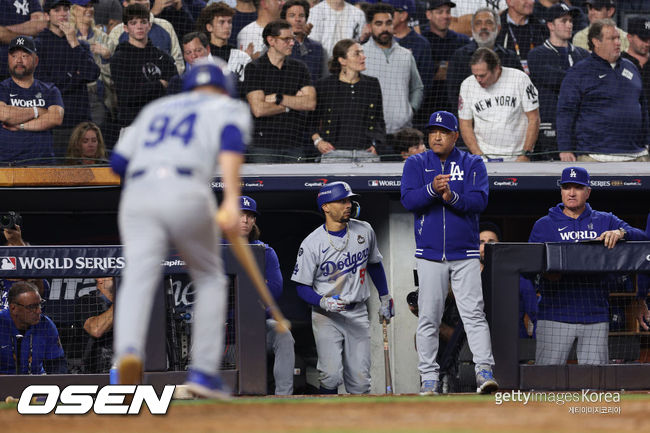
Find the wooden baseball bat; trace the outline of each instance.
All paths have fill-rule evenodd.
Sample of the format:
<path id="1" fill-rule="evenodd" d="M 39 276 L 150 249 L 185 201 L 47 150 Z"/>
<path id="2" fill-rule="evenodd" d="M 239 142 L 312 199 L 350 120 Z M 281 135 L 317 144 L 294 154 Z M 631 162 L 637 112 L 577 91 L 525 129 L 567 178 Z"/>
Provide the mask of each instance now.
<path id="1" fill-rule="evenodd" d="M 280 333 L 287 333 L 290 329 L 290 322 L 284 317 L 282 313 L 270 292 L 253 256 L 251 248 L 245 241 L 243 237 L 233 232 L 223 231 L 230 244 L 231 249 L 233 253 L 251 279 L 263 303 L 269 308 L 271 315 L 276 322 L 275 330 Z M 218 223 L 223 218 L 221 213 L 217 212 L 216 219 Z"/>
<path id="2" fill-rule="evenodd" d="M 385 362 L 385 376 L 386 394 L 393 394 L 392 378 L 390 369 L 390 365 L 389 348 L 387 328 L 387 323 L 384 318 L 382 322 L 383 332 L 384 360 Z"/>

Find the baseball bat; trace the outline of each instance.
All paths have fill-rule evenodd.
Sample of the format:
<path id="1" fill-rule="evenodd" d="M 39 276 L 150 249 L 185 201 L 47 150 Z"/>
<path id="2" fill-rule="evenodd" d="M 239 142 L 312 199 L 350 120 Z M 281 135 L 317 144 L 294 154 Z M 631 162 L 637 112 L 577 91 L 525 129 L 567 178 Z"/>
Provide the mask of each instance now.
<path id="1" fill-rule="evenodd" d="M 389 348 L 387 328 L 387 323 L 385 319 L 382 321 L 383 333 L 384 359 L 385 363 L 385 376 L 386 394 L 393 394 L 392 378 L 390 368 Z"/>
<path id="2" fill-rule="evenodd" d="M 280 333 L 284 333 L 290 331 L 290 322 L 284 317 L 282 313 L 270 292 L 253 256 L 251 248 L 245 241 L 243 237 L 231 231 L 225 231 L 225 235 L 229 242 L 233 253 L 251 279 L 263 303 L 269 308 L 271 315 L 276 322 L 275 330 Z M 223 218 L 221 213 L 217 212 L 216 219 L 218 223 Z"/>

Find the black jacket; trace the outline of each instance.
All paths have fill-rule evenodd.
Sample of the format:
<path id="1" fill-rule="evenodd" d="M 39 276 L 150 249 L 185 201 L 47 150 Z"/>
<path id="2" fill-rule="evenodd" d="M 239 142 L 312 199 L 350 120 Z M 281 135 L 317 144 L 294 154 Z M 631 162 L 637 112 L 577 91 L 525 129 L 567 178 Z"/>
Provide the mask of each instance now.
<path id="1" fill-rule="evenodd" d="M 127 126 L 135 119 L 141 108 L 151 101 L 165 95 L 166 91 L 160 80 L 170 81 L 173 76 L 177 75 L 177 70 L 174 61 L 171 56 L 157 48 L 149 40 L 145 48 L 139 48 L 132 45 L 127 41 L 119 44 L 110 62 L 111 75 L 114 82 L 118 100 L 119 120 L 121 126 Z"/>

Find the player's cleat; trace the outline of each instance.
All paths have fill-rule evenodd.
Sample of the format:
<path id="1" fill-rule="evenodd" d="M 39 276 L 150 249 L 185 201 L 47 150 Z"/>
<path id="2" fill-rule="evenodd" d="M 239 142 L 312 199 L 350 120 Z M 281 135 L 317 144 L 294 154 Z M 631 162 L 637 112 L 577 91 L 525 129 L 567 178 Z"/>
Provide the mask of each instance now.
<path id="1" fill-rule="evenodd" d="M 421 385 L 420 394 L 421 395 L 438 395 L 439 381 L 437 380 L 424 380 Z"/>
<path id="2" fill-rule="evenodd" d="M 229 391 L 218 375 L 210 375 L 191 369 L 188 372 L 187 379 L 184 385 L 186 386 L 188 391 L 200 398 L 213 399 L 227 400 L 231 399 Z"/>
<path id="3" fill-rule="evenodd" d="M 490 368 L 482 368 L 476 373 L 477 393 L 482 394 L 489 394 L 498 390 L 498 385 L 494 378 L 493 374 Z"/>
<path id="4" fill-rule="evenodd" d="M 141 384 L 143 379 L 143 363 L 141 358 L 134 354 L 128 354 L 121 357 L 118 362 L 118 384 L 134 385 Z"/>

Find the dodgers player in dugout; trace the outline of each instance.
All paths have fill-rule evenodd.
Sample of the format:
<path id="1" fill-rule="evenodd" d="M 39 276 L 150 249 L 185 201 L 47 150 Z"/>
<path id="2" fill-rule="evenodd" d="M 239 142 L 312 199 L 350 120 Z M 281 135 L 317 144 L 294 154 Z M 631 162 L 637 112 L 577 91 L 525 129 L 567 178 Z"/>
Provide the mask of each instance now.
<path id="1" fill-rule="evenodd" d="M 267 312 L 266 329 L 267 352 L 272 352 L 274 356 L 274 365 L 273 372 L 275 384 L 275 395 L 293 395 L 293 379 L 295 362 L 294 339 L 290 331 L 282 333 L 276 332 L 275 328 L 277 323 Z M 277 255 L 273 248 L 259 240 L 260 230 L 256 223 L 258 214 L 256 201 L 249 196 L 240 196 L 240 209 L 242 213 L 239 226 L 241 235 L 247 239 L 250 244 L 262 245 L 265 250 L 265 261 L 264 276 L 269 290 L 276 301 L 281 297 L 283 290 L 283 280 Z"/>
<path id="2" fill-rule="evenodd" d="M 579 285 L 571 286 L 571 276 L 563 275 L 564 283 L 560 291 L 556 285 L 541 284 L 537 328 L 536 365 L 552 365 L 565 364 L 574 341 L 577 339 L 576 352 L 579 364 L 607 364 L 608 360 L 609 307 L 608 300 L 609 292 L 605 276 L 586 282 L 582 279 L 576 281 Z M 611 249 L 621 240 L 647 240 L 646 233 L 631 226 L 611 213 L 592 210 L 587 201 L 590 195 L 589 176 L 587 170 L 581 167 L 568 167 L 563 170 L 561 180 L 561 203 L 550 209 L 548 215 L 539 219 L 534 225 L 528 242 L 576 242 L 590 240 L 602 241 L 605 247 Z M 643 317 L 649 318 L 645 300 L 645 290 L 639 290 L 637 319 L 643 328 L 647 328 Z"/>
<path id="3" fill-rule="evenodd" d="M 491 346 L 490 332 L 484 311 L 480 271 L 479 230 L 479 215 L 486 208 L 488 199 L 488 180 L 486 168 L 480 156 L 456 149 L 455 144 L 459 136 L 457 118 L 449 112 L 437 111 L 432 114 L 427 127 L 430 150 L 410 157 L 405 162 L 401 183 L 401 201 L 404 207 L 413 213 L 415 218 L 416 263 L 420 285 L 418 304 L 419 313 L 416 340 L 419 361 L 418 366 L 421 377 L 421 395 L 439 394 L 439 366 L 436 360 L 439 342 L 439 330 L 450 282 L 465 330 L 475 366 L 478 393 L 489 393 L 499 389 L 492 372 L 494 363 Z"/>
<path id="4" fill-rule="evenodd" d="M 186 92 L 156 100 L 143 109 L 133 124 L 118 143 L 111 159 L 111 167 L 126 180 L 119 207 L 119 225 L 126 263 L 121 290 L 117 294 L 114 346 L 118 363 L 119 383 L 124 384 L 140 383 L 142 379 L 145 341 L 155 291 L 159 288 L 161 279 L 161 261 L 166 257 L 170 244 L 174 245 L 187 265 L 196 289 L 191 361 L 187 377 L 187 389 L 199 397 L 226 398 L 227 394 L 218 373 L 223 342 L 227 295 L 226 280 L 220 255 L 220 232 L 214 218 L 218 207 L 209 182 L 215 172 L 218 161 L 224 183 L 223 199 L 219 213 L 220 229 L 239 233 L 240 168 L 246 143 L 250 140 L 251 119 L 249 107 L 237 99 L 233 79 L 225 66 L 206 60 L 196 62 L 184 78 L 183 87 Z M 179 221 L 178 210 L 183 208 L 183 218 Z"/>
<path id="5" fill-rule="evenodd" d="M 369 393 L 371 384 L 370 369 L 370 325 L 366 303 L 370 295 L 369 274 L 380 296 L 379 320 L 389 322 L 394 315 L 393 301 L 389 291 L 380 253 L 377 246 L 375 233 L 369 223 L 351 218 L 352 212 L 351 197 L 357 196 L 346 182 L 334 182 L 323 185 L 318 193 L 317 202 L 325 216 L 325 223 L 317 228 L 304 239 L 299 249 L 292 278 L 297 284 L 298 295 L 312 306 L 312 327 L 318 354 L 318 365 L 321 394 L 336 394 L 338 386 L 343 383 L 348 393 L 353 394 Z"/>

